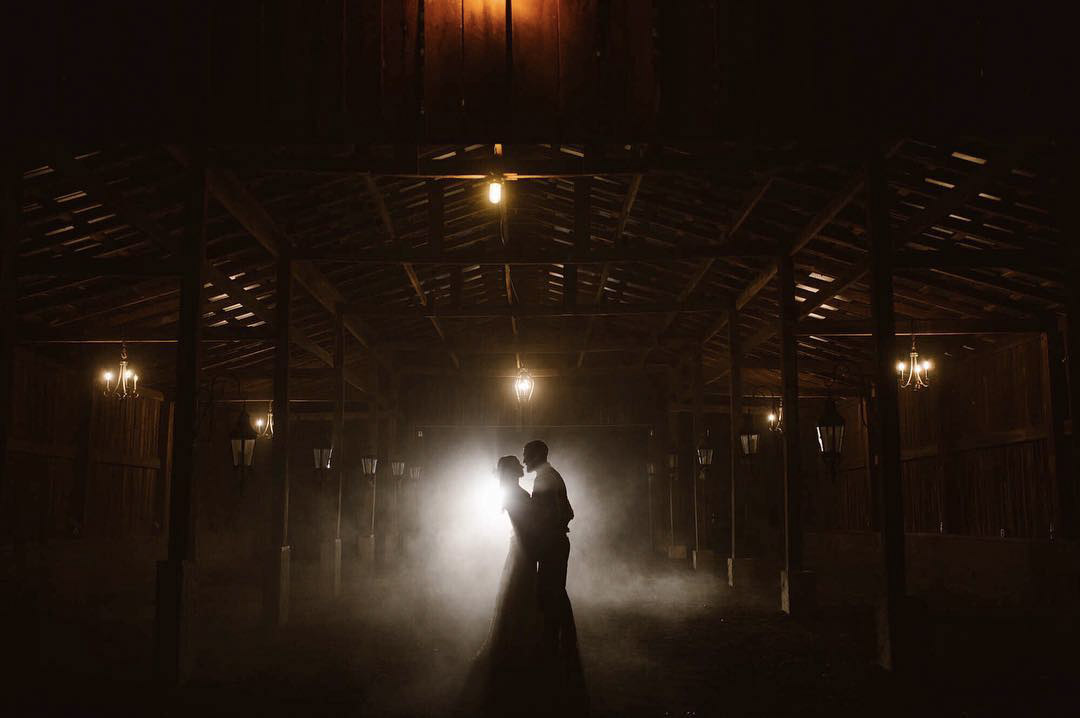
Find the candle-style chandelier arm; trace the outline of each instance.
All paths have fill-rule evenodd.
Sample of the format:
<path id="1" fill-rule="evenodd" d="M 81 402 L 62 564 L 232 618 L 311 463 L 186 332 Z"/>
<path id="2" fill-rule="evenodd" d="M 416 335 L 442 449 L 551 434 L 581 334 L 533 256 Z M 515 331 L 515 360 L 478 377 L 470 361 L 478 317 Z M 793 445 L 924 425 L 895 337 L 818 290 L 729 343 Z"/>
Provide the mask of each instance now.
<path id="1" fill-rule="evenodd" d="M 102 371 L 103 395 L 120 399 L 133 398 L 138 398 L 138 385 L 139 377 L 134 368 L 129 365 L 126 342 L 121 341 L 120 359 L 116 370 L 108 369 Z"/>

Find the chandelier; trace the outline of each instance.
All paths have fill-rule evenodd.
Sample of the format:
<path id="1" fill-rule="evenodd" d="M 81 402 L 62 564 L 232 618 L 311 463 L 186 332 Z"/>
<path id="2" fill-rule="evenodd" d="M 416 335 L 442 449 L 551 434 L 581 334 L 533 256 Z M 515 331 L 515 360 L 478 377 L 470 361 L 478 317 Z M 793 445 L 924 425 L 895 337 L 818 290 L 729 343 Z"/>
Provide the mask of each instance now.
<path id="1" fill-rule="evenodd" d="M 908 362 L 898 361 L 897 366 L 899 389 L 911 388 L 914 392 L 930 386 L 930 373 L 932 365 L 929 360 L 921 359 L 916 348 L 915 337 L 913 333 Z"/>
<path id="2" fill-rule="evenodd" d="M 122 343 L 121 348 L 121 357 L 117 371 L 105 370 L 102 375 L 105 396 L 110 396 L 120 399 L 138 397 L 137 386 L 139 377 L 129 365 L 126 348 L 126 344 Z"/>
<path id="3" fill-rule="evenodd" d="M 521 368 L 514 383 L 514 390 L 519 403 L 524 404 L 528 403 L 532 397 L 535 386 L 535 382 L 529 373 L 525 368 Z"/>

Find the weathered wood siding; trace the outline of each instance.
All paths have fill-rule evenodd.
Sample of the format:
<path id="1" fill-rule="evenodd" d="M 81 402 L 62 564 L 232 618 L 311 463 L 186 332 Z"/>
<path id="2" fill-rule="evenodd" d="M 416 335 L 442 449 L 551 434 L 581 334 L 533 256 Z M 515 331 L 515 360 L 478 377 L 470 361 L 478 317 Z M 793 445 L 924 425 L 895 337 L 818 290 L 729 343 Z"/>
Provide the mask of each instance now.
<path id="1" fill-rule="evenodd" d="M 989 353 L 968 357 L 939 357 L 932 387 L 921 392 L 902 391 L 900 395 L 902 462 L 906 529 L 910 532 L 950 533 L 963 535 L 1047 538 L 1058 514 L 1056 484 L 1049 464 L 1048 417 L 1042 398 L 1046 367 L 1041 341 L 1035 338 Z M 840 410 L 848 422 L 843 457 L 835 483 L 822 470 L 814 477 L 812 526 L 821 529 L 865 530 L 877 527 L 872 465 L 868 472 L 865 447 L 866 435 L 858 401 L 841 402 Z"/>

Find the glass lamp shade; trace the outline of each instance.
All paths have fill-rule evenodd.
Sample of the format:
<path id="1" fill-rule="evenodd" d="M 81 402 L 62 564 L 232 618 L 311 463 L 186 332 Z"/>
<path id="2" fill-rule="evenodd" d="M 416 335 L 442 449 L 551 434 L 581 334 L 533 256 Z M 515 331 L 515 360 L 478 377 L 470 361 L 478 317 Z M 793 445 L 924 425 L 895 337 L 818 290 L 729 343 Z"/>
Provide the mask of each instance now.
<path id="1" fill-rule="evenodd" d="M 758 453 L 760 435 L 753 421 L 752 415 L 749 411 L 744 414 L 743 426 L 740 431 L 740 442 L 742 450 L 744 456 L 750 456 Z"/>
<path id="2" fill-rule="evenodd" d="M 646 467 L 647 475 L 651 478 L 655 476 L 656 472 L 656 468 L 655 463 L 650 461 L 651 462 L 647 462 Z"/>
<path id="3" fill-rule="evenodd" d="M 838 411 L 834 400 L 828 398 L 823 412 L 817 423 L 817 434 L 820 452 L 826 460 L 835 461 L 841 456 L 845 427 L 845 421 Z"/>
<path id="4" fill-rule="evenodd" d="M 375 475 L 377 467 L 377 458 L 369 455 L 361 458 L 361 467 L 363 475 L 371 477 Z"/>
<path id="5" fill-rule="evenodd" d="M 253 464 L 255 443 L 258 435 L 251 422 L 250 416 L 246 410 L 242 410 L 230 434 L 230 439 L 233 468 L 250 468 Z"/>
<path id="6" fill-rule="evenodd" d="M 404 476 L 405 470 L 405 462 L 397 460 L 391 462 L 392 475 L 397 478 Z"/>
<path id="7" fill-rule="evenodd" d="M 531 400 L 535 387 L 535 382 L 527 370 L 523 368 L 520 371 L 514 383 L 515 394 L 519 403 L 525 404 Z"/>
<path id="8" fill-rule="evenodd" d="M 668 465 L 669 469 L 674 470 L 678 468 L 679 462 L 679 457 L 678 453 L 674 450 L 669 450 L 667 457 L 668 461 Z"/>
<path id="9" fill-rule="evenodd" d="M 316 469 L 330 469 L 332 465 L 332 458 L 333 448 L 315 448 L 313 451 L 314 464 Z"/>
<path id="10" fill-rule="evenodd" d="M 703 445 L 697 448 L 697 453 L 698 463 L 703 467 L 707 467 L 712 464 L 713 456 L 713 448 Z"/>
<path id="11" fill-rule="evenodd" d="M 414 465 L 409 467 L 409 475 L 412 480 L 419 480 L 422 475 L 422 467 L 418 465 Z"/>

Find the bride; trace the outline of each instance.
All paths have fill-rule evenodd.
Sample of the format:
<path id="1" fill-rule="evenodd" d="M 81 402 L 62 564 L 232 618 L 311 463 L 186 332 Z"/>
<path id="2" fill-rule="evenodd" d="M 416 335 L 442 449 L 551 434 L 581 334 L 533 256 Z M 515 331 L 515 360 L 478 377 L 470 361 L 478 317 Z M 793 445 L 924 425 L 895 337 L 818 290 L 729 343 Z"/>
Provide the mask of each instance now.
<path id="1" fill-rule="evenodd" d="M 466 687 L 462 710 L 466 715 L 503 716 L 554 715 L 566 716 L 584 715 L 586 700 L 572 617 L 563 632 L 564 638 L 553 654 L 549 642 L 544 640 L 544 626 L 538 598 L 536 551 L 530 513 L 531 496 L 518 484 L 525 471 L 515 456 L 504 456 L 499 461 L 496 469 L 502 495 L 502 505 L 507 512 L 513 529 L 496 600 L 495 611 L 488 637 L 475 659 Z"/>

